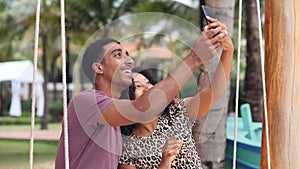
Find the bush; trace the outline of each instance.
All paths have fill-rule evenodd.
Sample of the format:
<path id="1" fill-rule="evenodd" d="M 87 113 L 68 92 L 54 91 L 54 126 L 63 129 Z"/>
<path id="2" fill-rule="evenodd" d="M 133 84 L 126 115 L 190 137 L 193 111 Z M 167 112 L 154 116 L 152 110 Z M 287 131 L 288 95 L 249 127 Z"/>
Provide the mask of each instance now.
<path id="1" fill-rule="evenodd" d="M 22 100 L 21 103 L 22 113 L 22 117 L 31 117 L 31 100 Z"/>
<path id="2" fill-rule="evenodd" d="M 11 116 L 7 117 L 8 116 L 4 117 L 0 117 L 0 125 L 30 125 L 31 123 L 31 118 L 29 117 L 9 117 Z M 35 119 L 35 124 L 37 124 L 41 123 L 41 118 L 37 117 Z"/>
<path id="3" fill-rule="evenodd" d="M 52 116 L 52 120 L 55 122 L 61 122 L 63 113 L 63 103 L 60 101 L 58 101 L 53 103 L 49 106 L 48 111 L 51 116 Z"/>

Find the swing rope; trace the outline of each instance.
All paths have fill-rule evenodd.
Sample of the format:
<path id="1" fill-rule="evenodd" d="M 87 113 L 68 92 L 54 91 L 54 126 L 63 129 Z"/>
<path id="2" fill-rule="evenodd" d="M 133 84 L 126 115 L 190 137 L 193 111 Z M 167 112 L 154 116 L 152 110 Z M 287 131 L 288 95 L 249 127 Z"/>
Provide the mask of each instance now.
<path id="1" fill-rule="evenodd" d="M 260 17 L 260 4 L 259 0 L 256 0 L 257 6 L 258 25 L 259 33 L 259 40 L 260 48 L 261 60 L 262 78 L 263 96 L 265 124 L 266 136 L 267 156 L 267 161 L 268 169 L 271 169 L 270 158 L 270 150 L 269 135 L 268 120 L 267 101 L 266 94 L 265 73 L 264 60 L 264 56 L 262 38 L 261 20 Z M 233 167 L 231 168 L 235 169 L 236 167 L 236 161 L 237 141 L 237 134 L 238 114 L 238 108 L 239 92 L 239 88 L 240 68 L 240 51 L 241 31 L 241 27 L 242 19 L 241 21 L 242 15 L 242 0 L 240 0 L 239 3 L 239 11 L 238 32 L 238 43 L 237 64 L 237 69 L 236 90 L 235 111 L 235 116 L 234 137 L 234 141 L 233 162 Z"/>
<path id="2" fill-rule="evenodd" d="M 259 31 L 259 42 L 260 46 L 261 62 L 262 77 L 263 97 L 264 114 L 265 126 L 266 139 L 267 157 L 267 162 L 268 169 L 271 169 L 270 158 L 270 146 L 269 139 L 268 116 L 267 103 L 266 92 L 265 75 L 264 59 L 265 59 L 264 55 L 262 39 L 262 34 L 260 14 L 260 4 L 259 0 L 256 0 L 257 6 L 258 25 Z"/>
<path id="3" fill-rule="evenodd" d="M 37 67 L 38 49 L 38 43 L 39 33 L 40 15 L 40 0 L 37 0 L 36 9 L 36 17 L 35 30 L 34 55 L 34 68 L 33 73 L 32 92 L 32 96 L 31 115 L 31 120 L 30 139 L 30 145 L 29 164 L 29 168 L 32 169 L 33 169 L 33 157 L 34 139 L 34 133 L 35 115 L 36 97 L 36 77 Z"/>
<path id="4" fill-rule="evenodd" d="M 66 83 L 66 51 L 65 24 L 65 14 L 64 7 L 65 9 L 64 0 L 60 0 L 61 6 L 61 29 L 62 51 L 62 71 L 63 93 L 63 103 L 64 125 L 64 132 L 65 160 L 65 169 L 69 169 L 69 157 L 68 134 L 68 130 L 67 109 L 67 95 L 66 88 L 67 90 Z M 40 20 L 40 8 L 41 4 L 40 0 L 37 0 L 36 11 L 35 35 L 34 52 L 34 68 L 33 73 L 32 92 L 32 96 L 31 115 L 31 119 L 30 140 L 30 148 L 29 161 L 29 165 L 30 169 L 33 169 L 33 159 L 34 137 L 34 131 L 35 117 L 36 95 L 36 74 L 37 70 L 38 50 L 38 40 L 39 36 Z"/>
<path id="5" fill-rule="evenodd" d="M 233 159 L 233 164 L 232 168 L 235 169 L 236 167 L 236 160 L 237 142 L 237 133 L 238 117 L 238 113 L 239 103 L 238 105 L 239 97 L 239 88 L 240 70 L 240 56 L 241 50 L 240 52 L 241 44 L 241 33 L 242 15 L 242 0 L 239 0 L 239 12 L 238 29 L 238 43 L 237 60 L 237 69 L 236 86 L 236 91 L 235 108 L 235 115 L 234 132 L 234 142 Z"/>
<path id="6" fill-rule="evenodd" d="M 68 123 L 67 104 L 67 96 L 66 77 L 67 79 L 66 70 L 66 43 L 65 24 L 65 7 L 64 0 L 60 0 L 61 8 L 61 27 L 62 53 L 62 73 L 63 91 L 63 112 L 64 130 L 64 140 L 65 164 L 65 169 L 69 169 L 69 154 L 68 135 Z"/>

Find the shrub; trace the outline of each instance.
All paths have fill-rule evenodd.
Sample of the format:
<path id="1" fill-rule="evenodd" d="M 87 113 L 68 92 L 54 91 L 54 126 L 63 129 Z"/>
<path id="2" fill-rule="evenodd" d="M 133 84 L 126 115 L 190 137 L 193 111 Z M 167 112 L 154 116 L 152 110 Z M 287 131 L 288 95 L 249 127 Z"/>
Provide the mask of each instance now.
<path id="1" fill-rule="evenodd" d="M 30 125 L 31 123 L 31 118 L 29 117 L 13 117 L 8 116 L 4 117 L 0 117 L 0 125 Z M 40 117 L 36 117 L 35 120 L 35 124 L 37 124 L 41 123 L 41 119 Z"/>
<path id="2" fill-rule="evenodd" d="M 49 106 L 48 111 L 51 116 L 52 116 L 52 120 L 55 122 L 61 122 L 62 118 L 63 110 L 63 103 L 60 101 L 58 101 L 53 103 Z"/>
<path id="3" fill-rule="evenodd" d="M 22 113 L 22 117 L 30 117 L 31 115 L 31 100 L 22 100 L 21 103 Z"/>

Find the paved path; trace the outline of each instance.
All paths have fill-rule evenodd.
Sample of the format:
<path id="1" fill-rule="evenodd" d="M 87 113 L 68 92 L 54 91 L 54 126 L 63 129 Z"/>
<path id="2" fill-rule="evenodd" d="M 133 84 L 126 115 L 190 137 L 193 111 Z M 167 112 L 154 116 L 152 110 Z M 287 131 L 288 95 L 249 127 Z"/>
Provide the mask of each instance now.
<path id="1" fill-rule="evenodd" d="M 0 138 L 18 139 L 30 139 L 30 130 L 0 130 Z M 35 130 L 34 133 L 34 139 L 37 140 L 59 140 L 61 131 L 59 130 Z"/>

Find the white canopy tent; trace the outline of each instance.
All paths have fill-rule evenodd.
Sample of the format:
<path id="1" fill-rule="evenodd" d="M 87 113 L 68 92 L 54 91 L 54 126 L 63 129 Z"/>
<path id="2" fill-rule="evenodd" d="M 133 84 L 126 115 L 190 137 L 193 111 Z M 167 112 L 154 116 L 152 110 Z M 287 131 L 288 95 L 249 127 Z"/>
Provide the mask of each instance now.
<path id="1" fill-rule="evenodd" d="M 5 81 L 11 81 L 12 93 L 12 98 L 9 113 L 9 115 L 14 116 L 21 116 L 21 102 L 20 93 L 21 83 L 32 83 L 33 81 L 33 72 L 34 68 L 32 62 L 28 60 L 24 61 L 18 61 L 4 62 L 0 62 L 0 82 Z M 44 112 L 44 96 L 42 84 L 44 82 L 44 78 L 43 77 L 39 71 L 37 71 L 36 78 L 36 87 L 37 109 L 37 115 L 39 116 L 43 116 Z"/>

